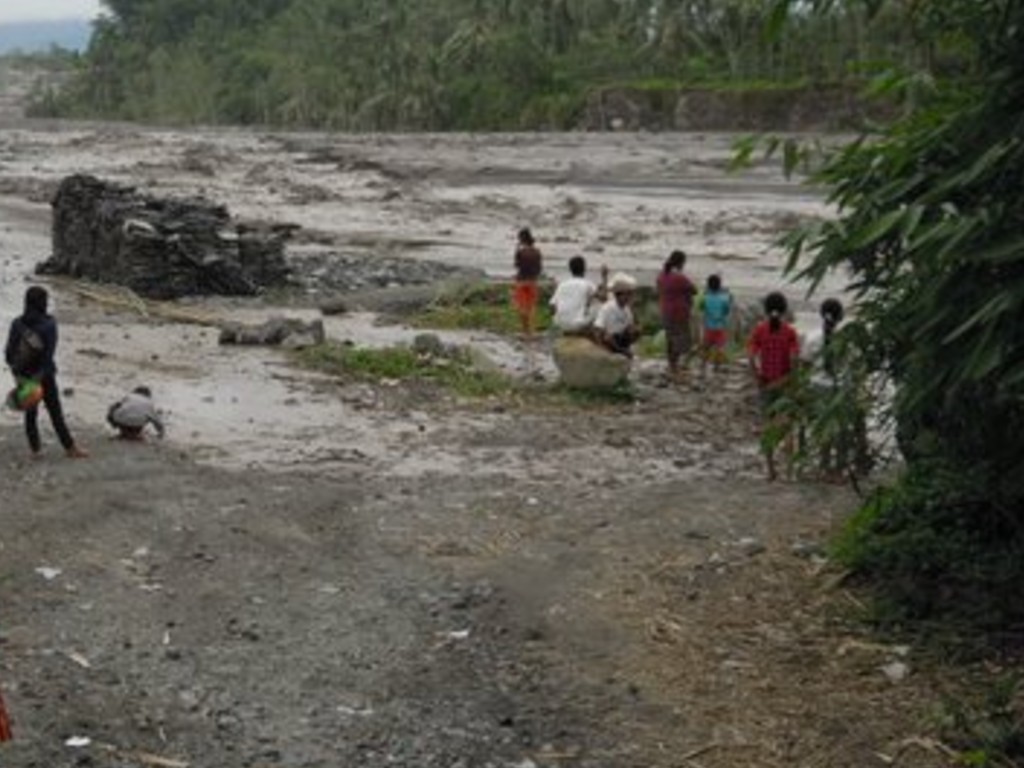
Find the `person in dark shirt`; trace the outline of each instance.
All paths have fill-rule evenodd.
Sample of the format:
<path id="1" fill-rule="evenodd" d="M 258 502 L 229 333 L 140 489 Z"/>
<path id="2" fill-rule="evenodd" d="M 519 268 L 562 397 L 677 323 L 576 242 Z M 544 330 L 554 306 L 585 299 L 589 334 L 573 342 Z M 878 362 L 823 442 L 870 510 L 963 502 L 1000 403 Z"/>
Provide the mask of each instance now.
<path id="1" fill-rule="evenodd" d="M 56 377 L 57 369 L 54 358 L 58 340 L 57 322 L 48 312 L 48 292 L 40 286 L 31 286 L 26 291 L 24 301 L 24 313 L 11 323 L 5 350 L 5 359 L 16 379 L 30 378 L 40 381 L 43 389 L 43 401 L 61 445 L 69 458 L 85 458 L 88 454 L 76 444 L 67 426 L 64 416 Z M 37 456 L 41 450 L 41 441 L 38 426 L 38 403 L 25 411 L 25 429 L 31 452 Z M 41 340 L 40 350 L 28 359 L 24 352 L 26 337 Z"/>
<path id="2" fill-rule="evenodd" d="M 518 232 L 518 241 L 514 256 L 514 264 L 516 272 L 513 293 L 513 302 L 520 319 L 522 331 L 526 338 L 532 338 L 536 328 L 536 310 L 539 294 L 539 280 L 542 270 L 542 254 L 536 246 L 532 233 L 527 227 Z"/>

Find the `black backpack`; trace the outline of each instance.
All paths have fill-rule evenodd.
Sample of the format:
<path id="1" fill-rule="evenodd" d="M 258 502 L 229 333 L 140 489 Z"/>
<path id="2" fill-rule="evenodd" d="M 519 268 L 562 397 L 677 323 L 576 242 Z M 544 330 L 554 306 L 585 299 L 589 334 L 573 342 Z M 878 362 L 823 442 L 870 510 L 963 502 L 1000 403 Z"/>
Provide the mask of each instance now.
<path id="1" fill-rule="evenodd" d="M 43 366 L 45 350 L 45 343 L 43 337 L 35 330 L 19 320 L 16 338 L 10 364 L 11 369 L 16 376 L 31 376 L 39 373 Z"/>

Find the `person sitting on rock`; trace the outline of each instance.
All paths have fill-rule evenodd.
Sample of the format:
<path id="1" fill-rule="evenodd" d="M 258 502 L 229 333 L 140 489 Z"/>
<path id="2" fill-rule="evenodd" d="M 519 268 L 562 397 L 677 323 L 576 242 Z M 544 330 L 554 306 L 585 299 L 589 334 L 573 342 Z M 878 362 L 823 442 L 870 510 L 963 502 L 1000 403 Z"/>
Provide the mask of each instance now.
<path id="1" fill-rule="evenodd" d="M 602 281 L 600 286 L 596 286 L 585 277 L 586 269 L 586 260 L 578 255 L 571 258 L 569 262 L 570 278 L 560 281 L 550 301 L 550 305 L 554 311 L 554 324 L 564 335 L 589 335 L 596 315 L 595 302 L 604 301 L 607 293 L 607 267 L 603 266 L 601 271 Z"/>
<path id="2" fill-rule="evenodd" d="M 633 357 L 632 346 L 639 337 L 632 309 L 636 283 L 635 279 L 620 272 L 612 278 L 610 286 L 611 297 L 601 307 L 594 322 L 594 327 L 597 341 L 610 351 L 631 358 Z"/>
<path id="3" fill-rule="evenodd" d="M 123 440 L 140 441 L 144 439 L 144 430 L 149 425 L 153 426 L 159 438 L 164 438 L 165 430 L 161 417 L 155 407 L 150 388 L 146 386 L 139 386 L 108 408 L 107 422 L 119 432 L 118 437 Z"/>

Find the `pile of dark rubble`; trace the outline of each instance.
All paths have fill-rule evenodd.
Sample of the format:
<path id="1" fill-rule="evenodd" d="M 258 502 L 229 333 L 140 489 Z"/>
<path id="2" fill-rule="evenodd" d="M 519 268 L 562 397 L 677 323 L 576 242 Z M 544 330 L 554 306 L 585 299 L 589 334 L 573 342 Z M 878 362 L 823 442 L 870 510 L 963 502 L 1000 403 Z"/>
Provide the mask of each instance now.
<path id="1" fill-rule="evenodd" d="M 290 272 L 285 259 L 284 244 L 295 227 L 289 225 L 243 224 L 233 220 L 225 207 L 200 199 L 157 198 L 86 175 L 73 175 L 63 180 L 53 200 L 53 256 L 36 268 L 42 274 L 59 274 L 124 285 L 146 298 L 171 299 L 185 296 L 214 294 L 238 296 L 254 296 L 266 288 L 288 284 Z"/>

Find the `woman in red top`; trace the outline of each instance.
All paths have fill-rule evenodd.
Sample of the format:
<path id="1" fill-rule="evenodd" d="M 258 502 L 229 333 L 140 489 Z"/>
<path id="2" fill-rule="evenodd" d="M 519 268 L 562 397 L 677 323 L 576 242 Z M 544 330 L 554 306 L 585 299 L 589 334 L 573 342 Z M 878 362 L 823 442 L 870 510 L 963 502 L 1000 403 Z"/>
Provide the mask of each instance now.
<path id="1" fill-rule="evenodd" d="M 666 350 L 669 373 L 675 380 L 680 380 L 681 373 L 679 363 L 681 357 L 689 355 L 692 346 L 691 317 L 693 299 L 697 291 L 695 286 L 683 272 L 686 260 L 685 252 L 675 250 L 667 259 L 657 280 L 660 313 L 666 338 Z"/>
<path id="2" fill-rule="evenodd" d="M 748 354 L 751 368 L 757 380 L 762 408 L 767 420 L 767 426 L 776 431 L 785 433 L 784 448 L 789 459 L 788 475 L 792 473 L 791 459 L 793 453 L 791 439 L 786 420 L 773 412 L 778 401 L 781 397 L 791 372 L 795 370 L 799 356 L 799 338 L 795 328 L 784 320 L 788 307 L 785 297 L 780 292 L 772 292 L 765 298 L 764 307 L 767 318 L 756 326 L 748 342 Z M 774 460 L 774 445 L 777 439 L 763 439 L 767 462 L 769 479 L 774 480 L 777 476 Z"/>

